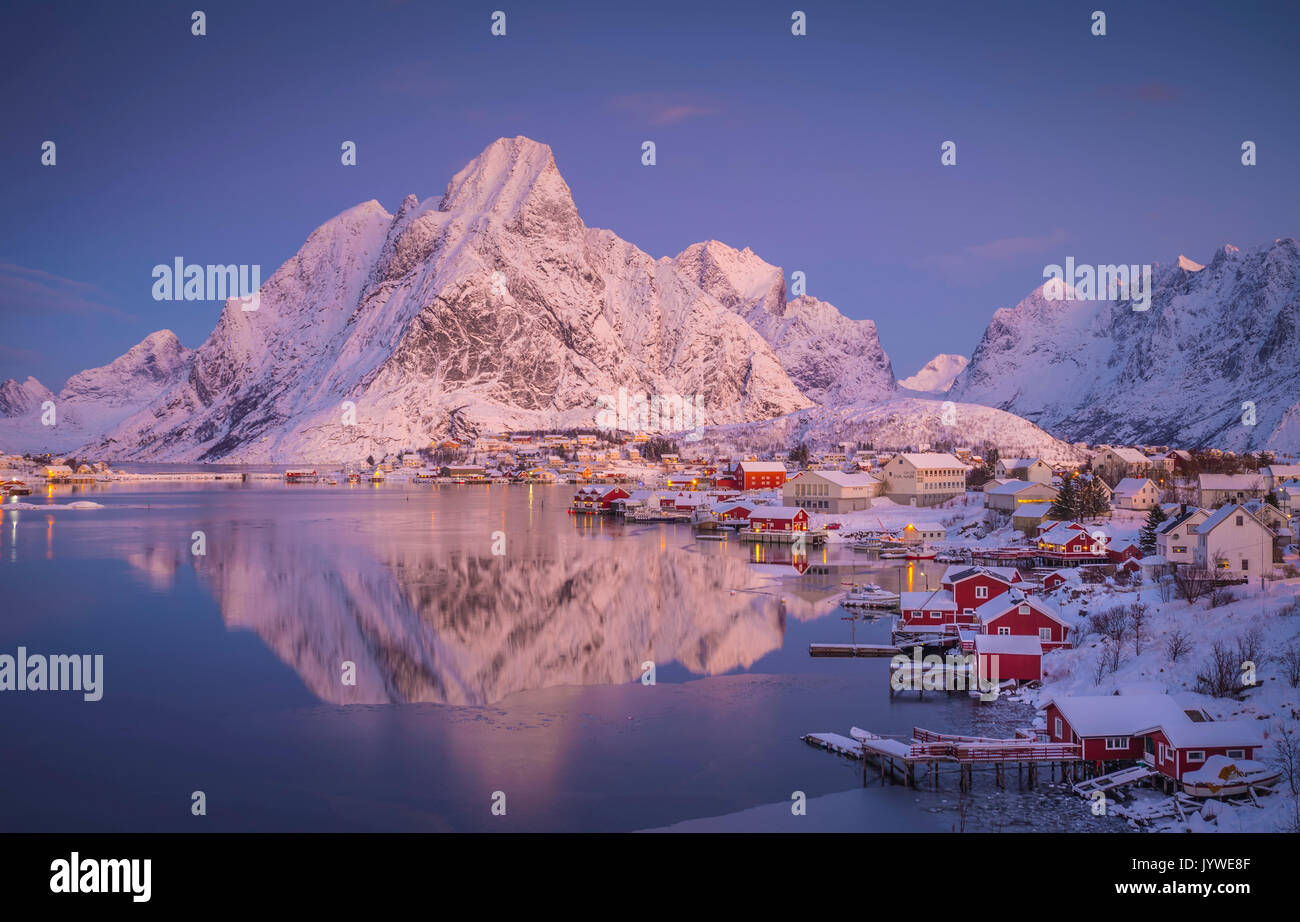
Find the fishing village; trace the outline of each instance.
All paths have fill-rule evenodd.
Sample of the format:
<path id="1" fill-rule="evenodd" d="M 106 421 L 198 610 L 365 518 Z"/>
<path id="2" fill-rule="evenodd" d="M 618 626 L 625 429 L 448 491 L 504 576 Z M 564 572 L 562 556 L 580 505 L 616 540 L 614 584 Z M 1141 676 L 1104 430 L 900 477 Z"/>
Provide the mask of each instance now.
<path id="1" fill-rule="evenodd" d="M 576 528 L 675 528 L 700 546 L 742 546 L 752 566 L 778 572 L 782 592 L 817 578 L 850 634 L 809 642 L 808 657 L 887 662 L 888 700 L 966 697 L 976 709 L 1012 702 L 1035 709 L 1033 723 L 996 737 L 923 728 L 892 735 L 854 726 L 841 733 L 813 728 L 799 737 L 814 747 L 861 764 L 862 784 L 898 784 L 967 796 L 980 785 L 1051 790 L 1142 829 L 1210 829 L 1245 809 L 1274 817 L 1296 780 L 1296 739 L 1266 715 L 1293 712 L 1299 700 L 1297 534 L 1300 464 L 1269 456 L 1241 458 L 1147 446 L 1098 446 L 1084 465 L 1052 465 L 1039 458 L 1002 458 L 995 449 L 890 453 L 850 444 L 831 451 L 682 459 L 675 443 L 637 437 L 599 446 L 594 435 L 501 435 L 332 469 L 114 470 L 104 463 L 64 458 L 0 457 L 7 510 L 54 508 L 56 497 L 85 497 L 63 508 L 94 508 L 91 497 L 118 484 L 196 480 L 310 489 L 570 487 L 567 510 Z M 1219 620 L 1242 625 L 1231 650 Z"/>

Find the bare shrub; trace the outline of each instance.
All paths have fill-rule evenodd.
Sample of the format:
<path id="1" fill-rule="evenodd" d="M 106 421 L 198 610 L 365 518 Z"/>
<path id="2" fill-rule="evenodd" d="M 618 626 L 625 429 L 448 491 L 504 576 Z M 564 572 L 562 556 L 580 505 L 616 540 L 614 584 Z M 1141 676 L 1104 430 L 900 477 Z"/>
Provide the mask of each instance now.
<path id="1" fill-rule="evenodd" d="M 1210 658 L 1203 664 L 1201 672 L 1197 676 L 1196 691 L 1214 697 L 1229 697 L 1238 690 L 1238 667 L 1240 660 L 1224 641 L 1214 641 Z"/>
<path id="2" fill-rule="evenodd" d="M 1177 595 L 1192 604 L 1199 600 L 1209 587 L 1210 583 L 1207 573 L 1203 570 L 1190 567 L 1177 567 L 1173 575 L 1173 579 Z"/>
<path id="3" fill-rule="evenodd" d="M 1283 669 L 1283 673 L 1290 687 L 1295 688 L 1300 687 L 1300 645 L 1292 644 L 1281 653 L 1279 658 Z"/>
<path id="4" fill-rule="evenodd" d="M 1129 632 L 1130 624 L 1130 614 L 1124 606 L 1114 606 L 1095 613 L 1091 616 L 1089 623 L 1090 630 L 1104 637 L 1115 645 L 1121 644 Z"/>
<path id="5" fill-rule="evenodd" d="M 1228 604 L 1237 600 L 1237 596 L 1226 586 L 1215 584 L 1209 589 L 1208 608 L 1212 609 Z"/>
<path id="6" fill-rule="evenodd" d="M 1171 662 L 1175 663 L 1182 657 L 1190 653 L 1193 647 L 1190 634 L 1181 628 L 1177 628 L 1166 637 L 1165 651 Z"/>
<path id="7" fill-rule="evenodd" d="M 1258 666 L 1267 661 L 1269 657 L 1267 650 L 1264 631 L 1257 625 L 1249 628 L 1237 637 L 1237 653 L 1240 663 L 1253 662 Z"/>

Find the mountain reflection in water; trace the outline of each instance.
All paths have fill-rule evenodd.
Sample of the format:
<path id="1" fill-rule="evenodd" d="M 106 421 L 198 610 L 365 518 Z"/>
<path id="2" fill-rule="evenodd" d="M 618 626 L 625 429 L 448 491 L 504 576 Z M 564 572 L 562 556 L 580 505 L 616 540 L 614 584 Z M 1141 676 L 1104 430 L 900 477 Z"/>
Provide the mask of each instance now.
<path id="1" fill-rule="evenodd" d="M 518 691 L 554 686 L 620 683 L 638 678 L 649 660 L 660 666 L 675 661 L 696 674 L 712 675 L 747 666 L 782 644 L 784 620 L 777 600 L 756 590 L 767 584 L 742 560 L 632 541 L 570 546 L 551 556 L 477 555 L 417 544 L 397 536 L 345 541 L 343 528 L 321 542 L 296 525 L 238 529 L 220 551 L 196 562 L 200 578 L 215 596 L 227 626 L 253 630 L 322 700 L 338 704 L 423 702 L 490 704 Z M 356 663 L 356 685 L 343 685 L 343 662 Z"/>

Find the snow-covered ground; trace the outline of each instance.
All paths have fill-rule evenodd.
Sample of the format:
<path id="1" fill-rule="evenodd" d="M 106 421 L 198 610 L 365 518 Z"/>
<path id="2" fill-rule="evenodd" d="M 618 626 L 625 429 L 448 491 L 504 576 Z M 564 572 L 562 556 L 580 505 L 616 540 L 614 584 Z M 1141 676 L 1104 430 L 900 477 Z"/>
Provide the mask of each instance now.
<path id="1" fill-rule="evenodd" d="M 1111 585 L 1063 587 L 1050 597 L 1053 605 L 1080 628 L 1075 649 L 1053 652 L 1043 660 L 1044 679 L 1040 688 L 1026 688 L 1013 695 L 1041 707 L 1052 696 L 1165 691 L 1190 705 L 1202 706 L 1216 719 L 1253 719 L 1263 723 L 1266 745 L 1256 759 L 1269 763 L 1275 762 L 1280 729 L 1300 730 L 1300 689 L 1289 685 L 1281 653 L 1300 643 L 1300 578 L 1273 582 L 1266 588 L 1234 586 L 1236 600 L 1212 609 L 1205 597 L 1192 604 L 1180 599 L 1164 600 L 1155 584 L 1124 588 Z M 1197 692 L 1198 679 L 1216 642 L 1225 643 L 1236 653 L 1238 640 L 1256 634 L 1263 654 L 1255 659 L 1256 681 L 1238 698 L 1217 698 Z M 1224 806 L 1213 821 L 1199 823 L 1205 831 L 1293 831 L 1297 805 L 1284 777 L 1276 789 L 1279 793 L 1261 799 L 1262 809 L 1251 806 Z M 1085 615 L 1119 605 L 1131 605 L 1139 600 L 1149 608 L 1139 651 L 1131 633 L 1122 644 L 1118 670 L 1099 665 L 1106 654 L 1101 636 L 1088 633 Z M 1183 635 L 1189 650 L 1173 660 L 1168 649 L 1173 635 Z"/>

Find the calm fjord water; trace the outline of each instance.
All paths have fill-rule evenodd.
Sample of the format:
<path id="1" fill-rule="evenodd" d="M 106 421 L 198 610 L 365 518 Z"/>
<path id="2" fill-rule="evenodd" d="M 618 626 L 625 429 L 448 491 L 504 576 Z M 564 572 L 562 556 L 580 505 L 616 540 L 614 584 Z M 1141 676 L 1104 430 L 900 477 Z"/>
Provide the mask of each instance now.
<path id="1" fill-rule="evenodd" d="M 913 725 L 1002 735 L 1033 715 L 1011 701 L 981 706 L 963 695 L 888 696 L 887 660 L 810 659 L 809 641 L 887 640 L 887 623 L 846 622 L 833 599 L 853 572 L 894 588 L 908 572 L 895 566 L 869 568 L 847 548 L 814 551 L 801 574 L 785 549 L 695 540 L 682 525 L 632 525 L 567 513 L 571 486 L 293 486 L 228 483 L 160 483 L 62 489 L 29 499 L 53 504 L 91 498 L 106 509 L 6 510 L 0 524 L 0 652 L 104 654 L 103 699 L 90 703 L 74 692 L 7 692 L 0 695 L 0 719 L 7 742 L 0 828 L 11 831 L 224 830 L 594 831 L 647 829 L 789 802 L 794 790 L 814 797 L 861 788 L 861 767 L 802 744 L 804 732 L 860 727 L 906 735 Z M 856 795 L 864 829 L 948 829 L 957 823 L 954 789 L 936 794 L 878 786 Z M 1044 797 L 988 788 L 967 826 L 1069 828 L 1075 819 L 1059 805 L 1027 817 L 1024 802 Z M 934 584 L 942 565 L 927 564 L 910 572 L 915 588 Z M 190 815 L 193 791 L 206 794 L 207 816 Z M 506 793 L 506 816 L 489 811 L 496 791 Z M 192 554 L 195 531 L 205 533 L 206 555 Z M 656 663 L 656 685 L 639 681 L 649 661 Z M 343 683 L 343 662 L 356 666 L 356 685 Z"/>

